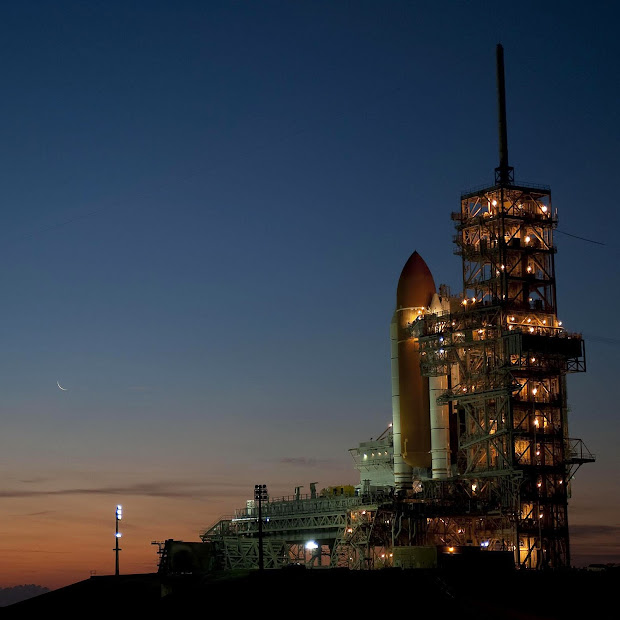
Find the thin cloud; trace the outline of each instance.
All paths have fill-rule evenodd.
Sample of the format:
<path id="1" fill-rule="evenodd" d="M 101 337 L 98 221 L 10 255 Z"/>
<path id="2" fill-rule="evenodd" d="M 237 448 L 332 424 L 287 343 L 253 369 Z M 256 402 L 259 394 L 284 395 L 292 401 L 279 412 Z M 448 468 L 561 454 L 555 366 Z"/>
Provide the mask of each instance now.
<path id="1" fill-rule="evenodd" d="M 278 462 L 285 464 L 299 466 L 303 466 L 316 467 L 318 462 L 317 459 L 300 457 L 287 457 L 282 459 Z"/>
<path id="2" fill-rule="evenodd" d="M 586 525 L 581 524 L 579 525 L 574 525 L 570 526 L 570 531 L 571 535 L 581 538 L 600 537 L 600 536 L 609 537 L 611 541 L 615 542 L 620 540 L 620 525 L 600 525 L 602 524 Z"/>
<path id="3" fill-rule="evenodd" d="M 570 527 L 571 545 L 571 559 L 577 565 L 587 565 L 595 563 L 620 563 L 620 526 L 616 525 L 589 524 L 578 524 Z"/>
<path id="4" fill-rule="evenodd" d="M 24 548 L 16 549 L 6 549 L 0 548 L 0 552 L 4 555 L 14 555 L 16 554 L 21 555 L 25 553 L 42 554 L 69 554 L 74 552 L 70 550 L 64 551 L 51 550 L 33 549 Z"/>
<path id="5" fill-rule="evenodd" d="M 284 457 L 278 461 L 279 463 L 301 467 L 321 467 L 332 466 L 340 462 L 335 459 L 321 459 L 301 457 Z"/>
<path id="6" fill-rule="evenodd" d="M 209 489 L 218 486 L 229 488 L 234 485 L 222 483 L 210 483 L 206 486 L 201 482 L 145 482 L 124 486 L 108 486 L 92 488 L 85 487 L 69 488 L 50 490 L 0 490 L 0 498 L 23 498 L 45 496 L 78 495 L 97 495 L 134 496 L 138 495 L 150 497 L 185 498 L 204 497 L 209 493 Z"/>

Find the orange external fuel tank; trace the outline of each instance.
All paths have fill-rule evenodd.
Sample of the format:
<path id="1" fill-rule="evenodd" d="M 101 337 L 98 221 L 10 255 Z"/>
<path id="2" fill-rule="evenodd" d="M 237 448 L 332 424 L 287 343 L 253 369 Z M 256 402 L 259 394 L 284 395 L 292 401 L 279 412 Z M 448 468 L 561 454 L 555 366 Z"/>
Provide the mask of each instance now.
<path id="1" fill-rule="evenodd" d="M 396 489 L 400 491 L 411 488 L 412 468 L 431 468 L 431 440 L 429 402 L 429 379 L 421 375 L 418 339 L 411 336 L 408 325 L 427 312 L 436 291 L 433 277 L 427 265 L 418 253 L 414 252 L 403 267 L 397 287 L 396 306 L 391 325 L 392 391 L 394 452 L 394 465 Z"/>

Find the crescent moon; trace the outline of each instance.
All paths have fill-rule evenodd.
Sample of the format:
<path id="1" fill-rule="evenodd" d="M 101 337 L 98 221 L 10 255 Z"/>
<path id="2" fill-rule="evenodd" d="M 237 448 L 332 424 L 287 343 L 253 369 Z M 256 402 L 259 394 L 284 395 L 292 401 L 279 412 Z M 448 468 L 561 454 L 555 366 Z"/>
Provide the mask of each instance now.
<path id="1" fill-rule="evenodd" d="M 62 387 L 57 380 L 57 385 L 59 389 L 63 391 L 67 391 L 67 389 Z"/>

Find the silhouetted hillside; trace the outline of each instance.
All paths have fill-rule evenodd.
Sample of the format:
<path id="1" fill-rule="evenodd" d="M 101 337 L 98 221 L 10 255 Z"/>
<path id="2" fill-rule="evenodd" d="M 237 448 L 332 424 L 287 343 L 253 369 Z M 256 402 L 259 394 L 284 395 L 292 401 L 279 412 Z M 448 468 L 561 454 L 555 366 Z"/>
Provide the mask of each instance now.
<path id="1" fill-rule="evenodd" d="M 44 614 L 61 614 L 66 618 L 88 617 L 109 613 L 116 618 L 121 609 L 125 618 L 136 612 L 140 618 L 152 613 L 170 618 L 194 614 L 196 609 L 211 613 L 216 609 L 233 615 L 276 610 L 298 619 L 313 618 L 329 612 L 330 617 L 345 616 L 355 609 L 369 612 L 388 609 L 401 618 L 413 613 L 441 618 L 448 617 L 463 620 L 561 620 L 593 617 L 597 620 L 615 620 L 618 616 L 616 600 L 620 577 L 617 571 L 560 571 L 547 573 L 518 571 L 449 570 L 445 571 L 388 569 L 373 571 L 349 571 L 345 569 L 309 570 L 301 568 L 292 570 L 226 572 L 197 575 L 165 576 L 154 574 L 95 577 L 0 609 L 0 618 L 39 617 Z"/>

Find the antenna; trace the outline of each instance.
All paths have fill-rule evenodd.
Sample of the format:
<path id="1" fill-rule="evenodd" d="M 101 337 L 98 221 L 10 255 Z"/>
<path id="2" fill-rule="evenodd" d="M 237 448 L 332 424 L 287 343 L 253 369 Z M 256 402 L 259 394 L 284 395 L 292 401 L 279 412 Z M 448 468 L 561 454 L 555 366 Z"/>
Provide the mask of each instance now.
<path id="1" fill-rule="evenodd" d="M 495 184 L 508 185 L 514 183 L 514 168 L 508 165 L 508 152 L 507 133 L 506 110 L 505 82 L 504 69 L 504 61 L 503 46 L 497 43 L 496 52 L 496 68 L 497 84 L 498 106 L 498 123 L 499 145 L 499 165 L 495 170 Z"/>

